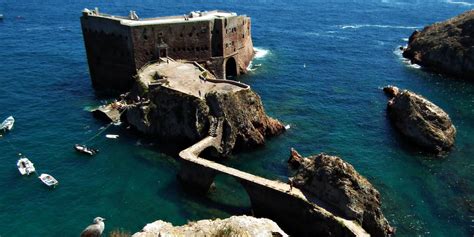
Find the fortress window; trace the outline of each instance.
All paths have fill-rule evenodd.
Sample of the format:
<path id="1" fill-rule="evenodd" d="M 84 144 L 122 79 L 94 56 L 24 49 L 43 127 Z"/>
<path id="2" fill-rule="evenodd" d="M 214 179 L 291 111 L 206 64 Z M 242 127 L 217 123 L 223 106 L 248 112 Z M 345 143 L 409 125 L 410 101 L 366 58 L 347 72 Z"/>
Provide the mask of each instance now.
<path id="1" fill-rule="evenodd" d="M 193 32 L 189 33 L 189 37 L 192 37 L 192 33 Z"/>
<path id="2" fill-rule="evenodd" d="M 199 49 L 201 48 L 197 47 L 194 49 L 199 52 L 201 50 Z"/>
<path id="3" fill-rule="evenodd" d="M 183 34 L 181 32 L 180 37 L 183 37 Z"/>

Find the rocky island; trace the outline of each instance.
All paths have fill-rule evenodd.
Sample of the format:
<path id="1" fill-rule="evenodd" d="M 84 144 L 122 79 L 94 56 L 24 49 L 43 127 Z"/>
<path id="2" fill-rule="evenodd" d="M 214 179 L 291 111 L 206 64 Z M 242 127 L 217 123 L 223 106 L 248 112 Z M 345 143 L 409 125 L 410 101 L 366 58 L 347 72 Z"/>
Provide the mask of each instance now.
<path id="1" fill-rule="evenodd" d="M 168 59 L 160 63 L 147 65 L 138 74 L 136 83 L 128 97 L 133 98 L 147 98 L 145 103 L 135 103 L 126 110 L 126 120 L 141 132 L 147 134 L 171 141 L 185 142 L 190 144 L 195 143 L 208 135 L 209 131 L 214 134 L 218 120 L 223 123 L 223 134 L 221 155 L 229 155 L 233 149 L 251 148 L 265 143 L 265 137 L 274 136 L 282 133 L 285 129 L 282 123 L 266 115 L 260 97 L 245 84 L 236 81 L 215 79 L 211 72 L 197 64 L 183 63 Z"/>
<path id="2" fill-rule="evenodd" d="M 383 89 L 386 94 L 391 98 L 387 105 L 388 114 L 394 125 L 402 134 L 416 144 L 430 151 L 439 153 L 440 152 L 449 150 L 454 144 L 456 132 L 456 128 L 452 123 L 449 115 L 436 105 L 416 93 L 406 90 L 401 91 L 396 87 L 392 86 L 388 86 Z"/>
<path id="3" fill-rule="evenodd" d="M 295 186 L 306 192 L 332 207 L 343 217 L 349 219 L 354 220 L 359 224 L 372 236 L 389 236 L 394 233 L 394 228 L 389 225 L 381 210 L 381 205 L 380 194 L 370 182 L 356 171 L 353 166 L 336 156 L 331 156 L 323 153 L 308 157 L 302 157 L 296 150 L 292 149 L 289 160 L 290 167 L 294 170 L 294 175 L 289 181 Z"/>
<path id="4" fill-rule="evenodd" d="M 474 76 L 474 10 L 472 10 L 443 22 L 437 23 L 426 27 L 421 31 L 416 31 L 410 36 L 408 46 L 403 51 L 403 56 L 411 61 L 412 63 L 420 65 L 433 71 L 451 75 L 469 80 L 473 80 Z"/>
<path id="5" fill-rule="evenodd" d="M 183 19 L 177 16 L 164 19 L 139 20 L 135 12 L 131 12 L 128 18 L 105 15 L 96 10 L 83 12 L 82 23 L 92 80 L 96 88 L 107 87 L 108 83 L 115 84 L 109 88 L 124 92 L 116 102 L 99 108 L 96 112 L 115 122 L 119 120 L 148 136 L 159 139 L 170 145 L 178 143 L 189 146 L 179 152 L 180 170 L 177 176 L 184 186 L 205 195 L 210 191 L 216 175 L 227 175 L 237 180 L 245 190 L 251 203 L 252 214 L 258 217 L 270 218 L 291 234 L 297 236 L 387 236 L 393 232 L 380 210 L 379 193 L 348 164 L 342 161 L 329 163 L 328 167 L 339 172 L 324 174 L 322 186 L 327 188 L 321 193 L 307 187 L 306 181 L 314 179 L 304 175 L 312 173 L 305 168 L 289 183 L 264 178 L 216 162 L 211 158 L 228 156 L 234 151 L 244 150 L 265 144 L 265 138 L 278 135 L 285 131 L 285 126 L 279 121 L 266 115 L 261 99 L 248 85 L 234 80 L 222 79 L 231 74 L 237 75 L 246 71 L 242 68 L 249 64 L 253 52 L 249 29 L 250 19 L 238 16 L 234 13 L 224 13 L 219 11 L 191 13 Z M 145 227 L 143 232 L 134 236 L 142 236 L 211 235 L 235 230 L 242 235 L 255 236 L 264 233 L 275 236 L 286 236 L 277 226 L 269 220 L 250 217 L 232 217 L 226 220 L 202 221 L 181 227 L 174 227 L 169 223 L 158 221 Z M 118 37 L 119 41 L 129 41 L 124 57 L 136 55 L 130 59 L 136 63 L 127 63 L 125 59 L 117 64 L 114 57 L 98 62 L 95 57 L 100 54 L 101 48 L 95 46 L 104 44 L 101 33 L 97 34 L 96 29 L 106 29 L 111 38 Z M 197 47 L 185 48 L 186 53 L 178 53 L 181 49 L 178 44 L 189 44 L 168 34 L 167 30 L 177 28 L 181 29 L 198 25 L 204 21 L 214 23 L 202 28 L 200 35 L 194 31 L 186 35 L 194 39 L 189 41 Z M 115 77 L 116 69 L 121 68 L 119 63 L 125 63 L 128 69 L 137 71 L 132 77 L 126 76 Z M 340 199 L 333 200 L 325 192 L 335 193 Z M 338 185 L 352 181 L 352 185 L 345 186 Z M 131 54 L 127 53 L 131 44 L 133 49 Z M 307 159 L 303 159 L 304 163 L 313 164 Z M 223 37 L 212 38 L 215 33 Z M 149 35 L 148 28 L 155 32 Z M 342 178 L 341 173 L 350 175 Z M 203 38 L 193 38 L 203 34 Z M 209 47 L 201 47 L 201 42 Z M 332 186 L 335 181 L 338 186 Z"/>

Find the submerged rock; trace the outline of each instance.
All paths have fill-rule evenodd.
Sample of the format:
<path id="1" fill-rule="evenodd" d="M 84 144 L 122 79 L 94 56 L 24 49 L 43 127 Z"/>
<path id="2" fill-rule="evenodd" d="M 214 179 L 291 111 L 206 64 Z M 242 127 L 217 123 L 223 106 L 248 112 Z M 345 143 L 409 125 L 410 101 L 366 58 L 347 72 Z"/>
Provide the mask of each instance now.
<path id="1" fill-rule="evenodd" d="M 391 98 L 387 105 L 388 115 L 397 129 L 405 136 L 415 143 L 431 151 L 437 152 L 449 150 L 454 144 L 456 132 L 456 128 L 452 123 L 447 113 L 437 106 L 423 97 L 407 90 L 401 91 L 396 87 L 388 86 L 383 89 L 388 93 Z"/>
<path id="2" fill-rule="evenodd" d="M 289 235 L 282 231 L 276 223 L 268 219 L 262 218 L 258 218 L 247 216 L 233 216 L 227 219 L 203 220 L 192 222 L 182 226 L 174 226 L 170 223 L 159 220 L 146 225 L 141 232 L 135 233 L 132 237 L 158 237 L 193 236 L 199 237 L 218 236 L 235 236 L 250 237 L 254 236 L 263 237 L 285 237 Z"/>
<path id="3" fill-rule="evenodd" d="M 295 175 L 291 178 L 291 183 L 295 186 L 313 195 L 318 199 L 334 207 L 345 218 L 355 220 L 372 236 L 390 236 L 394 231 L 382 213 L 381 208 L 380 194 L 371 183 L 357 172 L 350 164 L 335 156 L 330 156 L 322 153 L 317 155 L 299 159 L 293 159 L 294 155 L 296 151 L 292 150 L 290 158 L 291 162 L 300 162 L 299 167 L 296 171 Z"/>
<path id="4" fill-rule="evenodd" d="M 403 56 L 411 60 L 412 63 L 415 63 L 435 71 L 473 80 L 474 76 L 474 9 L 446 21 L 434 24 L 426 27 L 421 31 L 416 31 L 409 37 L 408 47 L 404 49 Z"/>

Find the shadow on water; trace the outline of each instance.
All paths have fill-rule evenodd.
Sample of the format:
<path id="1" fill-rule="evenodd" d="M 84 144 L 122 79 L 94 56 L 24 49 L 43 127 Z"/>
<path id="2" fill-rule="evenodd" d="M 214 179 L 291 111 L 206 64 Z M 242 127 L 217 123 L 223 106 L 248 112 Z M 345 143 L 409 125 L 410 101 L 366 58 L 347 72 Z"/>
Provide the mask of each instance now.
<path id="1" fill-rule="evenodd" d="M 224 177 L 218 175 L 215 180 L 213 186 L 209 192 L 205 194 L 191 191 L 176 178 L 176 182 L 170 183 L 159 191 L 160 195 L 167 192 L 163 197 L 173 203 L 178 198 L 182 204 L 179 206 L 181 215 L 186 217 L 190 220 L 195 220 L 213 218 L 226 218 L 232 215 L 250 215 L 251 213 L 250 201 L 245 190 L 243 188 L 237 181 L 232 178 Z"/>

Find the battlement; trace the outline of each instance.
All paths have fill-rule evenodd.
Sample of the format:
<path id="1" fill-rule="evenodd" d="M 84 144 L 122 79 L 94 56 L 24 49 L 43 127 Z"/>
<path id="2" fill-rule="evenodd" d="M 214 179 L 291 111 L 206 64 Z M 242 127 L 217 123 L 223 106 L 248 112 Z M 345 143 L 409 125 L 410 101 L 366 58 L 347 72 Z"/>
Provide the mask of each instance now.
<path id="1" fill-rule="evenodd" d="M 249 17 L 231 12 L 218 11 L 218 10 L 201 12 L 197 11 L 179 16 L 170 16 L 141 19 L 136 12 L 130 11 L 129 16 L 115 16 L 102 13 L 97 8 L 93 10 L 84 9 L 82 13 L 81 22 L 91 77 L 94 87 L 101 89 L 109 89 L 124 91 L 129 89 L 133 81 L 133 77 L 142 66 L 161 57 L 169 57 L 177 60 L 196 61 L 208 69 L 219 78 L 225 78 L 229 76 L 236 76 L 245 72 L 254 54 L 251 36 L 251 22 Z"/>
<path id="2" fill-rule="evenodd" d="M 127 16 L 116 16 L 108 14 L 101 13 L 98 9 L 90 10 L 86 8 L 82 11 L 84 16 L 93 17 L 99 17 L 119 21 L 121 25 L 132 26 L 154 25 L 161 24 L 168 24 L 188 22 L 197 21 L 210 21 L 219 18 L 226 18 L 230 17 L 237 16 L 237 14 L 233 12 L 229 12 L 216 10 L 210 11 L 193 11 L 188 14 L 177 16 L 170 16 L 150 18 L 139 18 L 135 11 L 130 11 L 130 14 Z"/>

